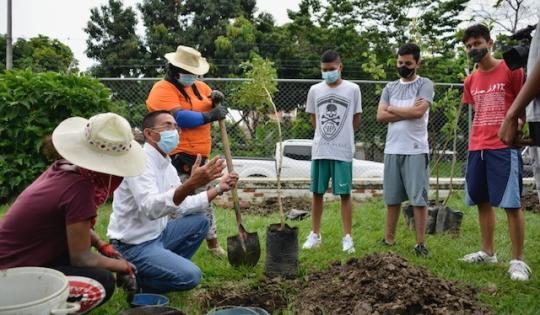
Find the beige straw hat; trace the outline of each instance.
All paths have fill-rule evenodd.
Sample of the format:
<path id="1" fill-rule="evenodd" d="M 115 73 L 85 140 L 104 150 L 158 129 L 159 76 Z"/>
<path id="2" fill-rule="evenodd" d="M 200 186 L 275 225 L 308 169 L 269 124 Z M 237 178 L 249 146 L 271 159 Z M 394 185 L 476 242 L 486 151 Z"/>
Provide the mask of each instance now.
<path id="1" fill-rule="evenodd" d="M 103 113 L 93 116 L 89 120 L 79 117 L 71 117 L 60 123 L 53 132 L 52 139 L 54 147 L 61 156 L 75 165 L 94 171 L 123 177 L 140 175 L 143 171 L 145 166 L 145 155 L 140 145 L 135 141 L 128 121 L 123 117 L 113 113 Z"/>
<path id="2" fill-rule="evenodd" d="M 209 69 L 209 65 L 205 58 L 201 56 L 200 52 L 190 47 L 181 45 L 177 47 L 177 51 L 165 54 L 165 58 L 173 65 L 194 74 L 199 75 L 203 75 L 207 73 Z"/>

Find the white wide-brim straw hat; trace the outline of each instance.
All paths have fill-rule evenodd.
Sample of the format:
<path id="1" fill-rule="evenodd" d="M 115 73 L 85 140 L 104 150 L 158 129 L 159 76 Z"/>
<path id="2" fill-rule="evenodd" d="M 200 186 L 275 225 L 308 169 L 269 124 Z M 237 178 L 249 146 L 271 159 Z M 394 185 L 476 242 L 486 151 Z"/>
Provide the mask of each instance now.
<path id="1" fill-rule="evenodd" d="M 168 62 L 177 67 L 185 70 L 191 73 L 198 75 L 202 75 L 206 74 L 209 70 L 209 65 L 205 58 L 201 56 L 200 52 L 191 47 L 179 45 L 176 50 L 177 51 L 165 54 L 165 58 L 169 61 Z"/>
<path id="2" fill-rule="evenodd" d="M 146 158 L 142 148 L 134 139 L 129 122 L 123 117 L 113 113 L 102 113 L 87 119 L 80 117 L 72 117 L 65 120 L 56 127 L 52 136 L 53 145 L 59 154 L 68 161 L 80 167 L 99 172 L 123 177 L 140 175 L 144 171 Z"/>

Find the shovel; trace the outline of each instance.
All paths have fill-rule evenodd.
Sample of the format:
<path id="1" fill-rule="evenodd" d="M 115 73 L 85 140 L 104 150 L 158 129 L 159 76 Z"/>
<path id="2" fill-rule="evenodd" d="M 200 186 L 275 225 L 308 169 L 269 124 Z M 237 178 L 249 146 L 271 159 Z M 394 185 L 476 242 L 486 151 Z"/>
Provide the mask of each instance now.
<path id="1" fill-rule="evenodd" d="M 260 258 L 260 245 L 258 235 L 256 232 L 248 233 L 242 224 L 238 194 L 236 187 L 231 190 L 236 218 L 238 229 L 238 235 L 231 236 L 227 238 L 227 246 L 228 260 L 231 265 L 235 267 L 242 266 L 255 266 Z M 224 120 L 220 120 L 219 125 L 221 133 L 224 154 L 226 159 L 227 167 L 229 173 L 234 172 L 228 136 Z"/>

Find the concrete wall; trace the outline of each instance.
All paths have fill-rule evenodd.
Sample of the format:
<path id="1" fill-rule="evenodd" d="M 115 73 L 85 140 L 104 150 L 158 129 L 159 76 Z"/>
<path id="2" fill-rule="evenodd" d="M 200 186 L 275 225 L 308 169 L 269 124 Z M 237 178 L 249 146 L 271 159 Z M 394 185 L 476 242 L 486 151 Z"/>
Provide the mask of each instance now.
<path id="1" fill-rule="evenodd" d="M 238 190 L 239 196 L 243 206 L 249 206 L 249 204 L 262 202 L 266 198 L 277 196 L 277 184 L 275 178 L 248 178 L 240 180 Z M 352 195 L 354 201 L 362 201 L 374 197 L 382 197 L 383 187 L 382 178 L 353 179 L 353 188 Z M 311 192 L 309 191 L 310 179 L 302 178 L 290 178 L 281 181 L 282 197 L 289 196 L 311 198 Z M 454 178 L 451 183 L 450 178 L 440 178 L 438 184 L 441 197 L 446 197 L 452 183 L 452 190 L 463 190 L 464 182 L 464 178 Z M 226 193 L 222 196 L 217 198 L 215 204 L 229 207 L 232 200 L 230 193 Z M 534 178 L 524 178 L 524 189 L 534 189 Z M 430 178 L 430 195 L 434 195 L 437 182 L 436 178 Z M 330 189 L 325 196 L 325 200 L 336 200 L 340 197 L 333 196 Z"/>

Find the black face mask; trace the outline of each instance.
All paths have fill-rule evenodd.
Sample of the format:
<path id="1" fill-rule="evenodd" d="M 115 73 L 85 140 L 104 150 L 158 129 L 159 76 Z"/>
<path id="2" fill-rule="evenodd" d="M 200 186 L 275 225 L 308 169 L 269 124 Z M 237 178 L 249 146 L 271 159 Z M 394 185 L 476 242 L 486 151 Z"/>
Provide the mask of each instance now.
<path id="1" fill-rule="evenodd" d="M 474 48 L 476 49 L 471 49 L 468 53 L 468 55 L 469 59 L 475 63 L 477 63 L 481 61 L 488 52 L 488 48 L 480 48 L 478 49 Z"/>
<path id="2" fill-rule="evenodd" d="M 415 72 L 415 68 L 411 69 L 406 67 L 407 66 L 400 66 L 402 67 L 397 67 L 397 70 L 399 74 L 402 78 L 408 78 L 412 76 Z"/>

